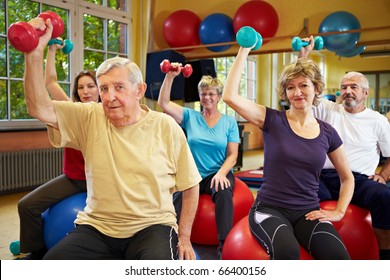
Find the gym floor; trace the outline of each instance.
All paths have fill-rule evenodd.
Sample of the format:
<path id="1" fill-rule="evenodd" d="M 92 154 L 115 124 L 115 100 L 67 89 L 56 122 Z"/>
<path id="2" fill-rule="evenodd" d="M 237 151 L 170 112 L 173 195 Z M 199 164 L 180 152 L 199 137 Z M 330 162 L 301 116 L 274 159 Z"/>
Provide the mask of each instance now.
<path id="1" fill-rule="evenodd" d="M 4 195 L 0 195 L 0 227 L 1 231 L 0 238 L 0 260 L 10 260 L 16 257 L 10 253 L 9 246 L 12 241 L 19 239 L 19 219 L 17 211 L 17 202 L 28 192 L 20 192 Z M 263 165 L 263 151 L 261 148 L 256 150 L 244 151 L 243 160 L 243 166 L 240 171 L 255 169 L 257 169 Z M 217 259 L 217 246 L 203 246 L 194 244 L 194 247 L 201 260 L 213 260 Z"/>

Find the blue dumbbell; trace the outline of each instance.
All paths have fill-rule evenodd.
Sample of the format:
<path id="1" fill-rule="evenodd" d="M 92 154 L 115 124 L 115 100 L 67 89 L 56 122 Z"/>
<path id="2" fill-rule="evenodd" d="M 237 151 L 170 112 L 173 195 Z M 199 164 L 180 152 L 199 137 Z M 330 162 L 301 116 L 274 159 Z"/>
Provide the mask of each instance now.
<path id="1" fill-rule="evenodd" d="M 11 242 L 9 247 L 10 251 L 13 255 L 19 255 L 20 253 L 20 241 L 18 240 L 16 240 Z"/>
<path id="2" fill-rule="evenodd" d="M 64 54 L 68 54 L 72 51 L 74 46 L 73 42 L 67 39 L 65 40 L 64 41 L 64 47 L 61 49 Z M 62 45 L 63 43 L 60 39 L 56 39 L 55 37 L 55 39 L 51 39 L 48 44 L 49 46 L 53 44 L 57 44 Z"/>
<path id="3" fill-rule="evenodd" d="M 239 29 L 236 35 L 236 39 L 239 45 L 245 48 L 249 48 L 253 47 L 252 50 L 258 50 L 262 45 L 262 36 L 253 28 L 249 26 L 244 26 Z"/>
<path id="4" fill-rule="evenodd" d="M 306 47 L 310 43 L 306 41 L 302 41 L 300 37 L 294 37 L 292 40 L 292 50 L 295 51 L 300 51 L 301 47 Z M 324 46 L 324 42 L 322 37 L 320 36 L 316 36 L 314 39 L 314 49 L 317 50 L 321 50 Z"/>

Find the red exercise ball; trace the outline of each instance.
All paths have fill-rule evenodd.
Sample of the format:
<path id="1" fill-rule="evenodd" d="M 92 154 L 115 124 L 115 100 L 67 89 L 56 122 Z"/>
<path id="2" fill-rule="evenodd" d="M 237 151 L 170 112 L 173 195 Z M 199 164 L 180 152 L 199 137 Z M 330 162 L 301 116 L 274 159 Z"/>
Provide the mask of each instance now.
<path id="1" fill-rule="evenodd" d="M 250 26 L 256 30 L 264 38 L 273 37 L 276 33 L 278 29 L 279 22 L 278 15 L 276 11 L 271 4 L 261 0 L 253 0 L 245 3 L 238 8 L 233 18 L 233 27 L 236 34 L 240 28 L 244 26 Z"/>
<path id="2" fill-rule="evenodd" d="M 165 39 L 169 46 L 173 48 L 191 46 L 200 44 L 199 32 L 198 33 L 201 20 L 196 14 L 191 11 L 187 10 L 179 10 L 174 12 L 168 16 L 164 23 L 163 30 L 163 34 Z M 191 51 L 191 49 L 184 49 L 182 50 L 178 50 L 184 52 Z"/>
<path id="3" fill-rule="evenodd" d="M 198 208 L 192 228 L 191 238 L 191 242 L 204 245 L 218 245 L 217 230 L 215 218 L 215 205 L 211 198 L 211 196 L 207 194 L 202 194 L 199 198 Z M 254 197 L 250 189 L 244 182 L 237 178 L 235 178 L 235 187 L 233 191 L 233 205 L 234 209 L 233 220 L 233 225 L 235 224 L 248 214 L 251 207 L 254 201 Z"/>
<path id="4" fill-rule="evenodd" d="M 243 181 L 236 177 L 235 180 L 235 189 L 233 192 L 233 204 L 234 208 L 233 225 L 240 221 L 240 220 L 248 214 L 254 202 L 254 195 L 248 186 Z"/>
<path id="5" fill-rule="evenodd" d="M 254 237 L 250 230 L 249 226 L 248 215 L 247 215 L 234 225 L 232 229 L 229 233 L 225 241 L 222 253 L 222 260 L 269 260 L 269 257 L 265 250 L 257 241 Z M 307 251 L 301 247 L 300 250 L 301 255 L 300 260 L 311 260 L 313 259 Z"/>
<path id="6" fill-rule="evenodd" d="M 374 234 L 371 223 L 371 217 L 369 211 L 352 204 L 349 205 L 342 220 L 337 222 L 332 222 L 334 226 L 339 233 L 349 253 L 352 260 L 367 260 L 378 259 L 378 247 L 375 235 Z M 328 210 L 336 209 L 337 201 L 324 201 L 320 203 L 321 209 Z"/>

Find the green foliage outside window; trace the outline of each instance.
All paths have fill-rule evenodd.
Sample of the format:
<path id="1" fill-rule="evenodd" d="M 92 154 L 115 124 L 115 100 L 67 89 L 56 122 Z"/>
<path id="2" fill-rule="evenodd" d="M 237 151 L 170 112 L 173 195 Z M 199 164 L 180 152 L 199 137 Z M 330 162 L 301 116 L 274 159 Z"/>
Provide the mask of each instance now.
<path id="1" fill-rule="evenodd" d="M 64 30 L 63 39 L 69 39 L 70 31 L 68 25 L 70 21 L 70 16 L 75 14 L 70 10 L 73 6 L 68 9 L 56 7 L 56 2 L 60 3 L 61 1 L 53 0 L 52 6 L 44 4 L 39 1 L 19 0 L 0 0 L 0 119 L 0 129 L 3 129 L 5 123 L 11 121 L 20 121 L 32 119 L 27 112 L 24 97 L 23 77 L 24 73 L 24 54 L 16 50 L 8 43 L 7 36 L 8 27 L 13 23 L 20 21 L 27 22 L 31 19 L 39 15 L 39 13 L 49 10 L 56 12 L 61 17 L 64 22 Z M 83 28 L 84 32 L 81 37 L 78 33 L 77 38 L 83 37 L 83 41 L 73 42 L 75 46 L 73 51 L 69 55 L 58 51 L 56 55 L 56 68 L 58 81 L 60 85 L 69 96 L 71 92 L 71 79 L 80 71 L 89 69 L 95 70 L 107 58 L 119 55 L 127 57 L 128 53 L 127 41 L 129 28 L 127 23 L 120 22 L 107 18 L 98 17 L 93 15 L 93 9 L 90 9 L 91 13 L 83 15 Z M 127 11 L 128 1 L 122 0 L 96 1 L 85 1 L 120 11 Z M 83 50 L 83 62 L 78 65 L 84 69 L 76 69 L 70 65 L 70 57 L 78 48 L 81 43 Z M 6 127 L 12 126 L 11 122 Z"/>

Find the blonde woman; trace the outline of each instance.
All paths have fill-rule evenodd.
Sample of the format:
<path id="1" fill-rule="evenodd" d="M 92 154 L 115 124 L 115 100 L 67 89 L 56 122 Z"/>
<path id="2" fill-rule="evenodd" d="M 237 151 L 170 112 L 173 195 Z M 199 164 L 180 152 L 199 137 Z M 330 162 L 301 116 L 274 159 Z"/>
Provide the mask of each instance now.
<path id="1" fill-rule="evenodd" d="M 225 239 L 232 227 L 233 223 L 233 203 L 232 199 L 235 180 L 233 173 L 233 168 L 236 163 L 238 152 L 238 147 L 240 140 L 237 122 L 233 117 L 222 114 L 218 111 L 218 104 L 222 97 L 223 85 L 219 79 L 208 76 L 203 76 L 198 85 L 198 89 L 202 111 L 198 112 L 192 109 L 183 107 L 175 103 L 170 100 L 170 94 L 173 82 L 175 77 L 180 74 L 180 69 L 181 65 L 173 63 L 177 70 L 168 72 L 165 77 L 159 94 L 158 103 L 165 113 L 173 117 L 176 121 L 186 132 L 189 146 L 194 157 L 198 170 L 202 177 L 200 184 L 200 194 L 206 193 L 211 195 L 212 199 L 215 204 L 215 213 L 219 244 L 218 253 L 220 257 Z M 177 192 L 174 197 L 175 207 L 179 218 L 180 217 L 181 193 Z"/>
<path id="2" fill-rule="evenodd" d="M 238 94 L 240 78 L 247 57 L 251 49 L 241 47 L 228 75 L 223 96 L 223 100 L 245 119 L 262 129 L 264 140 L 264 182 L 259 190 L 255 201 L 249 214 L 249 226 L 255 238 L 266 251 L 271 259 L 300 259 L 300 244 L 316 259 L 349 259 L 350 257 L 339 235 L 330 221 L 338 221 L 342 219 L 352 196 L 354 186 L 352 173 L 349 168 L 340 137 L 332 126 L 316 119 L 312 114 L 312 107 L 318 104 L 324 85 L 318 66 L 311 60 L 299 60 L 286 66 L 281 74 L 278 84 L 278 93 L 291 107 L 286 111 L 280 111 L 254 103 Z M 336 210 L 326 211 L 319 208 L 319 201 L 317 192 L 319 187 L 319 176 L 327 155 L 333 162 L 340 176 L 341 184 L 341 190 Z"/>

